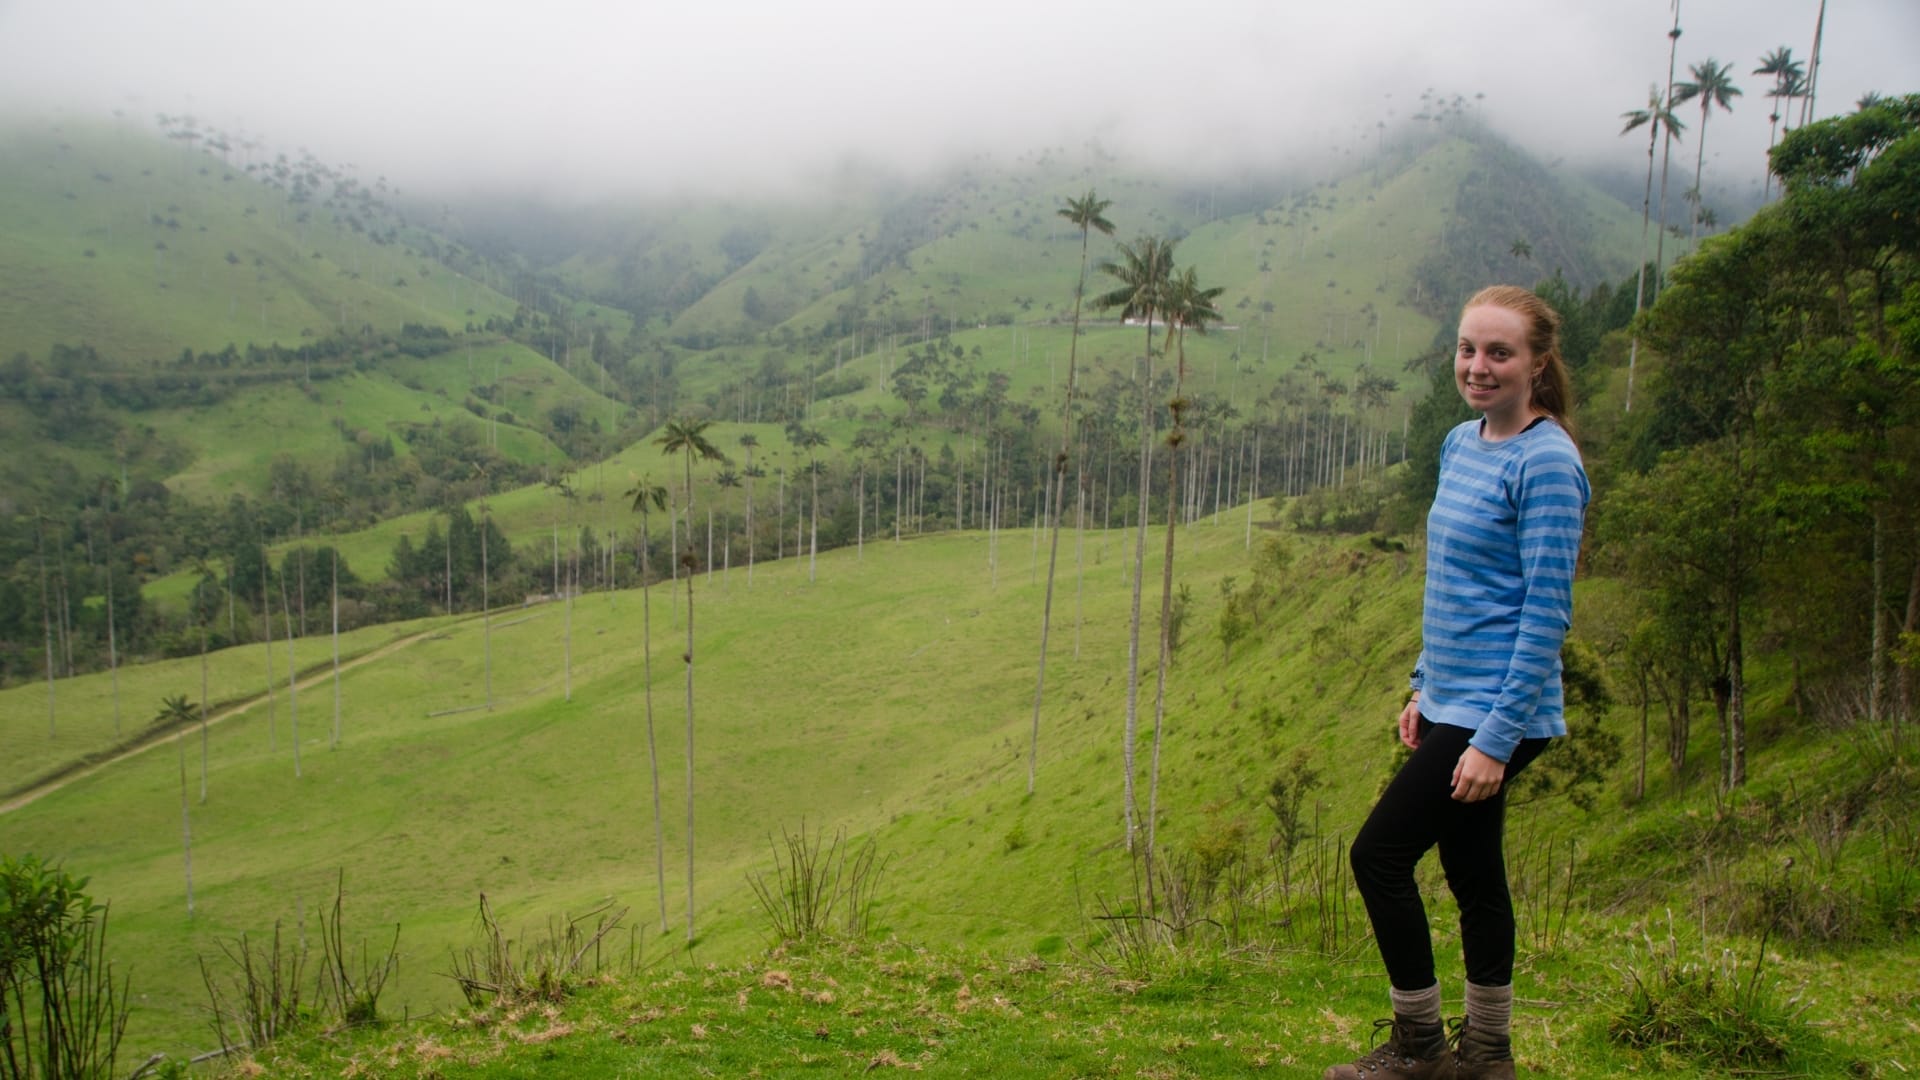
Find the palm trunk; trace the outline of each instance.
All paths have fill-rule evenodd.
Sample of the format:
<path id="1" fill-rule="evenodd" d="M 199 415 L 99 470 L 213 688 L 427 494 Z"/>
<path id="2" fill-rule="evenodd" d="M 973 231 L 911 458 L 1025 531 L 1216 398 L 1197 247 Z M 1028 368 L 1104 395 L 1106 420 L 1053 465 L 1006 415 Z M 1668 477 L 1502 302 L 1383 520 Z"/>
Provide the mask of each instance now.
<path id="1" fill-rule="evenodd" d="M 51 608 L 44 551 L 43 523 L 36 522 L 36 538 L 39 551 L 39 562 L 43 616 L 43 631 L 45 643 L 45 668 L 47 687 L 48 730 L 50 739 L 56 736 L 56 709 L 55 668 Z"/>
<path id="2" fill-rule="evenodd" d="M 331 586 L 331 616 L 333 705 L 332 747 L 337 749 L 341 735 L 341 708 L 339 630 L 338 565 L 337 547 L 332 549 Z"/>
<path id="3" fill-rule="evenodd" d="M 1671 145 L 1674 133 L 1669 128 L 1663 141 L 1661 160 L 1660 212 L 1660 227 L 1656 240 L 1656 255 L 1653 288 L 1649 302 L 1656 300 L 1660 289 L 1663 267 L 1664 240 L 1667 228 L 1667 195 Z M 1669 70 L 1664 101 L 1671 108 L 1677 53 L 1677 43 L 1680 36 L 1679 19 L 1679 4 L 1676 0 L 1674 7 L 1674 23 L 1669 35 L 1670 43 Z"/>
<path id="4" fill-rule="evenodd" d="M 298 673 L 293 643 L 293 625 L 292 612 L 287 601 L 284 574 L 280 582 L 283 607 L 283 625 L 286 635 L 287 662 L 289 667 L 289 694 L 290 726 L 296 779 L 302 775 L 300 753 L 300 737 L 298 727 L 297 682 Z"/>
<path id="5" fill-rule="evenodd" d="M 1650 121 L 1651 128 L 1648 152 L 1648 165 L 1643 202 L 1643 225 L 1639 267 L 1636 280 L 1636 296 L 1634 313 L 1637 318 L 1643 308 L 1645 295 L 1646 269 L 1644 250 L 1650 223 L 1655 150 L 1659 134 L 1665 125 L 1656 117 Z M 1636 327 L 1630 338 L 1629 364 L 1623 411 L 1630 412 L 1637 360 L 1638 335 Z M 1670 107 L 1663 101 L 1661 108 L 1665 110 Z"/>
<path id="6" fill-rule="evenodd" d="M 668 923 L 664 869 L 664 829 L 658 757 L 651 685 L 650 602 L 651 588 L 648 558 L 650 543 L 646 517 L 643 512 L 642 543 L 643 653 L 643 688 L 655 829 L 657 892 L 659 898 L 661 933 L 667 933 Z"/>
<path id="7" fill-rule="evenodd" d="M 686 589 L 687 619 L 686 634 L 687 638 L 685 684 L 686 741 L 686 815 L 687 941 L 691 944 L 694 939 L 695 919 L 694 869 L 695 865 L 694 825 L 695 734 L 694 719 L 694 599 L 691 574 Z"/>
<path id="8" fill-rule="evenodd" d="M 1162 750 L 1167 673 L 1170 667 L 1174 556 L 1178 518 L 1173 508 L 1178 504 L 1180 447 L 1184 439 L 1183 416 L 1185 404 L 1181 397 L 1184 373 L 1184 332 L 1179 339 L 1171 427 L 1168 439 L 1169 508 L 1162 571 L 1162 593 L 1159 626 L 1159 647 L 1150 770 L 1146 850 L 1148 910 L 1153 911 L 1154 888 L 1153 877 L 1157 847 L 1157 794 Z"/>
<path id="9" fill-rule="evenodd" d="M 1151 449 L 1153 428 L 1151 402 L 1152 373 L 1151 348 L 1153 319 L 1149 313 L 1142 381 L 1142 398 L 1139 490 L 1129 630 L 1127 699 L 1124 731 L 1123 764 L 1125 771 L 1124 813 L 1127 851 L 1133 850 L 1137 811 L 1135 792 L 1134 762 L 1137 733 L 1140 660 L 1141 607 L 1144 575 L 1144 549 L 1147 536 L 1147 511 L 1150 494 Z"/>
<path id="10" fill-rule="evenodd" d="M 265 631 L 263 638 L 266 654 L 268 714 L 269 720 L 270 752 L 277 752 L 277 725 L 275 699 L 273 662 L 271 654 L 272 633 L 270 591 L 267 586 L 266 576 L 270 571 L 265 562 L 265 550 L 263 545 L 263 576 L 261 585 L 262 619 Z"/>
<path id="11" fill-rule="evenodd" d="M 105 553 L 107 608 L 107 622 L 109 634 L 109 652 L 112 689 L 114 722 L 117 738 L 122 732 L 122 718 L 117 666 L 117 639 L 115 617 L 115 601 L 111 523 L 106 526 L 106 549 Z"/>
<path id="12" fill-rule="evenodd" d="M 695 916 L 694 891 L 694 745 L 694 597 L 691 546 L 689 542 L 688 571 L 685 596 L 687 608 L 685 665 L 686 767 L 685 795 L 686 799 L 687 918 L 687 940 L 690 944 L 694 938 Z M 692 507 L 691 488 L 691 464 L 693 449 L 689 447 L 685 458 L 687 505 L 689 515 Z"/>
<path id="13" fill-rule="evenodd" d="M 206 626 L 203 621 L 202 628 L 201 670 L 202 678 L 202 693 L 200 701 L 200 723 L 202 739 L 202 758 L 200 774 L 200 790 L 199 801 L 204 804 L 207 798 L 208 784 L 208 706 L 209 688 L 207 650 L 208 638 Z"/>
<path id="14" fill-rule="evenodd" d="M 190 809 L 187 785 L 187 778 L 183 739 L 185 735 L 184 731 L 176 735 L 175 741 L 178 753 L 180 788 L 183 828 L 183 852 L 187 914 L 190 919 L 194 911 L 194 900 L 192 878 Z"/>

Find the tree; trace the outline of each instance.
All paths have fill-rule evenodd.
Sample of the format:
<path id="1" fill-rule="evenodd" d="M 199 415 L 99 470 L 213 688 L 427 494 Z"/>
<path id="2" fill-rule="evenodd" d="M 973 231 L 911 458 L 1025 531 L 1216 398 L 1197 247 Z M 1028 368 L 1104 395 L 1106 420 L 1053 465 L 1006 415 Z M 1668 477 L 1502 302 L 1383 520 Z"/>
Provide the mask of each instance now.
<path id="1" fill-rule="evenodd" d="M 801 428 L 794 432 L 792 441 L 796 447 L 806 450 L 809 459 L 808 466 L 811 489 L 810 500 L 809 583 L 814 581 L 817 552 L 818 494 L 818 478 L 821 470 L 815 454 L 818 448 L 828 445 L 828 438 L 816 428 Z"/>
<path id="2" fill-rule="evenodd" d="M 1646 295 L 1646 268 L 1645 251 L 1651 214 L 1655 149 L 1664 131 L 1670 140 L 1684 132 L 1684 125 L 1677 120 L 1667 100 L 1662 97 L 1658 86 L 1650 86 L 1648 103 L 1645 108 L 1621 114 L 1626 122 L 1620 134 L 1627 134 L 1642 126 L 1649 127 L 1648 165 L 1643 202 L 1643 224 L 1640 266 L 1637 275 L 1634 313 L 1636 318 L 1643 308 Z M 1640 332 L 1636 326 L 1630 337 L 1629 365 L 1623 412 L 1631 409 Z M 1664 181 L 1662 194 L 1664 215 Z M 1660 271 L 1656 264 L 1656 279 Z"/>
<path id="3" fill-rule="evenodd" d="M 696 457 L 702 460 L 724 460 L 724 454 L 706 437 L 705 432 L 712 422 L 704 419 L 692 420 L 668 420 L 654 442 L 667 457 L 679 452 L 685 454 L 685 478 L 683 512 L 690 551 L 692 540 L 693 518 L 693 495 L 691 483 L 691 467 Z M 677 560 L 675 564 L 676 576 L 679 564 Z"/>
<path id="4" fill-rule="evenodd" d="M 631 499 L 631 508 L 641 515 L 641 571 L 643 610 L 643 689 L 655 828 L 657 882 L 662 934 L 667 928 L 664 871 L 664 828 L 651 681 L 650 599 L 651 589 L 649 558 L 650 544 L 649 509 L 666 510 L 668 503 L 668 492 L 664 486 L 653 484 L 649 478 L 641 478 L 624 494 Z"/>
<path id="5" fill-rule="evenodd" d="M 105 538 L 104 562 L 106 569 L 106 610 L 114 718 L 116 737 L 121 733 L 121 710 L 118 675 L 114 582 L 116 569 L 111 515 L 113 510 L 111 497 L 115 489 L 111 477 L 103 477 L 98 481 Z"/>
<path id="6" fill-rule="evenodd" d="M 191 828 L 184 740 L 187 727 L 195 719 L 195 709 L 183 694 L 163 698 L 161 709 L 154 721 L 164 727 L 178 727 L 175 740 L 178 755 L 180 794 L 183 824 L 183 850 L 187 915 L 192 918 L 194 907 L 191 856 Z"/>
<path id="7" fill-rule="evenodd" d="M 746 460 L 744 468 L 746 499 L 745 526 L 748 547 L 748 586 L 751 587 L 755 554 L 755 544 L 753 510 L 753 480 L 764 475 L 764 471 L 753 463 L 753 452 L 760 445 L 757 436 L 749 432 L 740 437 L 740 445 L 746 452 Z"/>
<path id="8" fill-rule="evenodd" d="M 1118 309 L 1122 320 L 1138 318 L 1145 324 L 1146 334 L 1141 379 L 1140 488 L 1136 507 L 1137 527 L 1129 633 L 1128 686 L 1123 752 L 1125 774 L 1124 809 L 1127 850 L 1131 851 L 1135 835 L 1134 753 L 1137 730 L 1139 679 L 1139 641 L 1153 432 L 1152 387 L 1153 323 L 1163 306 L 1167 282 L 1171 275 L 1174 241 L 1145 236 L 1132 243 L 1119 245 L 1120 260 L 1104 260 L 1098 269 L 1121 284 L 1094 300 L 1096 308 L 1103 310 Z"/>
<path id="9" fill-rule="evenodd" d="M 691 467 L 696 456 L 704 460 L 721 460 L 724 456 L 703 434 L 711 422 L 706 420 L 668 421 L 655 443 L 667 457 L 679 452 L 684 456 L 687 521 L 689 525 L 689 544 L 685 553 L 678 556 L 679 566 L 686 570 L 687 646 L 683 657 L 685 665 L 686 765 L 687 931 L 687 941 L 693 941 L 695 921 L 694 886 L 694 776 L 695 763 L 694 694 L 695 679 L 694 592 L 693 572 L 699 564 L 691 543 L 691 514 L 692 504 Z"/>
<path id="10" fill-rule="evenodd" d="M 1774 102 L 1769 114 L 1769 157 L 1775 144 L 1781 118 L 1781 102 L 1798 96 L 1805 88 L 1804 66 L 1792 58 L 1792 49 L 1783 45 L 1760 57 L 1760 65 L 1751 72 L 1755 75 L 1772 75 L 1775 83 L 1766 93 Z M 1770 191 L 1772 172 L 1770 164 L 1763 183 L 1763 199 Z"/>
<path id="11" fill-rule="evenodd" d="M 207 706 L 209 695 L 208 648 L 208 626 L 213 616 L 215 604 L 204 602 L 209 584 L 218 589 L 217 580 L 206 560 L 195 557 L 194 564 L 201 576 L 197 586 L 192 609 L 200 630 L 200 663 L 202 679 L 202 695 L 199 708 L 202 754 L 199 801 L 204 804 L 208 794 L 208 766 L 209 746 Z"/>
<path id="12" fill-rule="evenodd" d="M 1667 196 L 1671 146 L 1678 129 L 1670 126 L 1662 144 L 1659 219 L 1659 229 L 1656 235 L 1656 251 L 1653 280 L 1653 297 L 1657 297 L 1663 285 L 1664 261 L 1664 242 L 1668 228 L 1667 207 Z M 1669 69 L 1663 99 L 1669 109 L 1675 104 L 1675 76 L 1677 61 L 1677 45 L 1682 33 L 1679 23 L 1679 5 L 1676 0 L 1673 6 L 1674 21 L 1667 35 L 1669 40 Z"/>
<path id="13" fill-rule="evenodd" d="M 1048 567 L 1044 597 L 1029 754 L 1028 794 L 1033 794 L 1036 780 L 1038 731 L 1045 679 L 1046 655 L 1057 563 L 1061 508 L 1072 440 L 1072 420 L 1076 385 L 1077 351 L 1081 310 L 1084 295 L 1090 233 L 1095 229 L 1111 236 L 1115 227 L 1103 215 L 1111 200 L 1099 199 L 1091 187 L 1084 196 L 1069 201 L 1055 212 L 1081 229 L 1083 244 L 1075 292 L 1068 367 L 1061 412 L 1061 444 L 1053 463 L 1052 490 L 1048 503 L 1051 518 Z"/>
<path id="14" fill-rule="evenodd" d="M 1689 68 L 1694 79 L 1675 87 L 1673 103 L 1677 105 L 1697 98 L 1700 103 L 1701 115 L 1694 189 L 1700 192 L 1703 168 L 1706 127 L 1712 105 L 1718 105 L 1730 114 L 1732 99 L 1741 95 L 1742 91 L 1732 82 L 1730 65 L 1720 64 L 1711 58 Z M 1690 239 L 1696 239 L 1700 218 L 1697 201 Z"/>

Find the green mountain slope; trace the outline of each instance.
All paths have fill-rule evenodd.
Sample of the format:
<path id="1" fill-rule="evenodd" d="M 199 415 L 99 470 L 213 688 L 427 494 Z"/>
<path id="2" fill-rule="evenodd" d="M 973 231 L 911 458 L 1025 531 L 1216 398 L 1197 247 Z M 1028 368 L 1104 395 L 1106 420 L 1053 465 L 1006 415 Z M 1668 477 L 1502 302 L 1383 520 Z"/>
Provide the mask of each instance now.
<path id="1" fill-rule="evenodd" d="M 184 347 L 206 352 L 253 343 L 292 346 L 367 326 L 396 331 L 404 321 L 447 328 L 513 315 L 513 302 L 440 262 L 444 247 L 395 211 L 383 180 L 371 188 L 314 160 L 242 161 L 238 150 L 221 157 L 189 146 L 169 147 L 142 129 L 75 122 L 0 130 L 0 325 L 8 327 L 6 350 L 38 357 L 54 344 L 89 345 L 115 365 L 150 364 L 173 359 Z"/>

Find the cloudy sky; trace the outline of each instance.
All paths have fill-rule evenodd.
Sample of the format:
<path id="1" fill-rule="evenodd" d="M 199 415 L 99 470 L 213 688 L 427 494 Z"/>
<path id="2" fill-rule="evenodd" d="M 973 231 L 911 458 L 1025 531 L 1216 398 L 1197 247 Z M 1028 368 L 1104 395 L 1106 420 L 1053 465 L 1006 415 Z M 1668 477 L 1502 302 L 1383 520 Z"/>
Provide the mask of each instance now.
<path id="1" fill-rule="evenodd" d="M 875 0 L 630 2 L 469 0 L 0 0 L 0 110 L 35 116 L 119 108 L 131 117 L 191 113 L 217 126 L 263 134 L 276 146 L 303 146 L 419 188 L 508 187 L 591 194 L 684 188 L 745 190 L 805 182 L 855 160 L 906 170 L 981 151 L 1007 157 L 1038 147 L 1086 142 L 1193 168 L 1297 162 L 1372 138 L 1377 121 L 1404 122 L 1427 89 L 1475 102 L 1488 122 L 1542 155 L 1639 167 L 1639 140 L 1618 137 L 1621 112 L 1645 104 L 1650 83 L 1666 79 L 1672 0 L 1225 0 L 1189 5 L 1111 0 Z M 1820 0 L 1682 0 L 1679 71 L 1710 57 L 1731 64 L 1746 95 L 1709 124 L 1708 169 L 1757 173 L 1767 138 L 1765 77 L 1747 75 L 1773 46 L 1810 54 Z M 1849 109 L 1861 92 L 1920 93 L 1920 0 L 1829 0 L 1818 99 L 1822 116 Z"/>

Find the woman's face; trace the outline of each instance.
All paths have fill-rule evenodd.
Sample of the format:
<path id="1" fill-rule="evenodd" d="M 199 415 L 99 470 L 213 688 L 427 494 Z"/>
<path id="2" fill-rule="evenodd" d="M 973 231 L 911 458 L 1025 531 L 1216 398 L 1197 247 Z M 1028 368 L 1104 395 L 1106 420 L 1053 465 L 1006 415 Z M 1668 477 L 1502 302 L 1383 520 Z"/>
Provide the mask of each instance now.
<path id="1" fill-rule="evenodd" d="M 1482 304 L 1464 311 L 1459 325 L 1455 365 L 1456 389 L 1472 408 L 1487 415 L 1490 427 L 1532 419 L 1532 380 L 1545 363 L 1534 355 L 1527 341 L 1527 320 L 1522 314 L 1505 307 Z"/>

